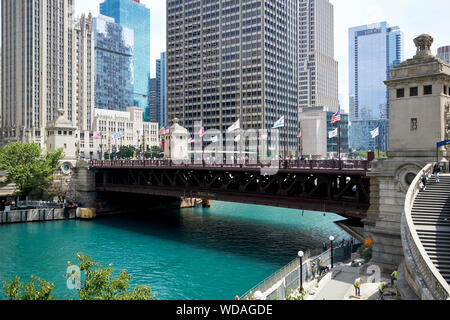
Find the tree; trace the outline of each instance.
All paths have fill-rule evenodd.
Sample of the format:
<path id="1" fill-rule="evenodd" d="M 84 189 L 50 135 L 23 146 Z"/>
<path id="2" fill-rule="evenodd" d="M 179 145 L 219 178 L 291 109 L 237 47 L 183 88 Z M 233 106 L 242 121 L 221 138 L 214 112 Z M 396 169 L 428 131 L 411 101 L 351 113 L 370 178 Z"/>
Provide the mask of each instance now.
<path id="1" fill-rule="evenodd" d="M 30 278 L 30 282 L 26 284 L 21 283 L 20 279 L 17 275 L 13 281 L 3 282 L 3 288 L 5 289 L 4 296 L 10 300 L 54 300 L 54 295 L 51 294 L 54 288 L 54 283 L 48 282 L 38 277 L 32 275 Z"/>
<path id="2" fill-rule="evenodd" d="M 24 198 L 34 191 L 42 190 L 52 182 L 53 178 L 53 173 L 58 169 L 60 160 L 64 157 L 63 150 L 59 149 L 54 152 L 47 152 L 44 156 L 38 144 L 34 143 L 25 143 L 15 142 L 0 148 L 0 170 L 6 170 L 8 183 L 15 183 L 18 189 L 17 195 Z"/>
<path id="3" fill-rule="evenodd" d="M 81 288 L 78 292 L 81 300 L 152 300 L 156 296 L 151 293 L 151 287 L 138 285 L 134 287 L 132 291 L 129 291 L 130 283 L 133 277 L 132 275 L 128 275 L 126 270 L 121 270 L 118 277 L 114 278 L 114 270 L 111 263 L 108 267 L 104 267 L 99 263 L 95 262 L 92 258 L 87 256 L 82 253 L 79 253 L 75 256 L 80 263 L 79 266 L 80 270 L 85 272 L 86 277 L 82 284 Z M 67 266 L 71 266 L 70 261 Z"/>

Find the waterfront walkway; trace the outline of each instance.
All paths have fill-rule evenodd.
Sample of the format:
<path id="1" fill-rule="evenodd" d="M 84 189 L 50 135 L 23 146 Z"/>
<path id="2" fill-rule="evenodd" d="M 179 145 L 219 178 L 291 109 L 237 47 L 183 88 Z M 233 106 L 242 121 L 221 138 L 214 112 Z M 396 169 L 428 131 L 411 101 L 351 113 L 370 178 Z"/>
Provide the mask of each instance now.
<path id="1" fill-rule="evenodd" d="M 315 280 L 313 285 L 305 286 L 310 293 L 305 300 L 379 300 L 378 290 L 380 282 L 367 283 L 369 275 L 364 273 L 364 268 L 360 268 L 352 267 L 348 264 L 342 264 L 335 268 L 320 281 L 318 287 Z M 357 298 L 354 295 L 353 281 L 359 277 L 363 279 L 361 286 L 361 296 Z M 400 297 L 396 297 L 392 289 L 388 288 L 385 291 L 385 299 L 400 299 Z M 382 275 L 381 280 L 390 285 L 390 281 L 387 277 Z"/>

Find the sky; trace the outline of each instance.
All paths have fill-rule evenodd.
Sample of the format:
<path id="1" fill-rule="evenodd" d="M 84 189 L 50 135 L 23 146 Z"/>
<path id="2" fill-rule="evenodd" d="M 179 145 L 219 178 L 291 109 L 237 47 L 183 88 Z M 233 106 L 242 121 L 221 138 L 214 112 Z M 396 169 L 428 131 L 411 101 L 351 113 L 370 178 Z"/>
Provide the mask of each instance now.
<path id="1" fill-rule="evenodd" d="M 430 34 L 435 40 L 432 48 L 433 54 L 437 54 L 437 48 L 446 45 L 450 45 L 450 37 L 449 0 L 444 0 L 329 0 L 334 6 L 334 14 L 335 58 L 339 64 L 339 93 L 343 110 L 348 110 L 348 85 L 349 81 L 348 68 L 348 29 L 351 27 L 386 21 L 392 26 L 399 26 L 404 33 L 404 60 L 408 59 L 415 55 L 416 49 L 413 42 L 414 38 L 423 33 Z M 143 4 L 150 8 L 151 22 L 151 76 L 155 77 L 155 62 L 166 49 L 166 0 L 140 0 Z M 76 15 L 91 12 L 96 17 L 99 12 L 99 4 L 105 0 L 75 0 Z"/>

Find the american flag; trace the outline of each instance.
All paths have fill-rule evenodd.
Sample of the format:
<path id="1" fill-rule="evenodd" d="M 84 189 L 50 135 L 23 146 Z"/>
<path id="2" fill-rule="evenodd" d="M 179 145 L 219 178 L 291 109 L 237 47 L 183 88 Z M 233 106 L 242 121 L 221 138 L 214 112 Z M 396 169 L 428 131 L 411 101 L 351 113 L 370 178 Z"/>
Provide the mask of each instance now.
<path id="1" fill-rule="evenodd" d="M 101 139 L 102 137 L 102 132 L 98 132 L 97 134 L 93 136 L 93 139 Z"/>
<path id="2" fill-rule="evenodd" d="M 164 127 L 161 127 L 160 132 L 159 130 L 159 135 L 161 136 L 165 135 L 169 135 L 170 133 L 170 127 L 168 126 Z"/>
<path id="3" fill-rule="evenodd" d="M 299 137 L 299 140 L 302 136 L 302 131 L 300 131 L 300 132 L 297 136 L 298 139 Z"/>
<path id="4" fill-rule="evenodd" d="M 203 139 L 203 137 L 205 133 L 205 131 L 204 127 L 201 127 L 201 128 L 198 133 L 201 139 L 202 137 Z"/>
<path id="5" fill-rule="evenodd" d="M 192 137 L 188 139 L 188 144 L 191 144 L 195 142 L 195 138 Z"/>
<path id="6" fill-rule="evenodd" d="M 330 124 L 334 124 L 341 121 L 341 119 L 340 108 L 334 115 L 333 113 L 332 119 L 330 123 Z"/>

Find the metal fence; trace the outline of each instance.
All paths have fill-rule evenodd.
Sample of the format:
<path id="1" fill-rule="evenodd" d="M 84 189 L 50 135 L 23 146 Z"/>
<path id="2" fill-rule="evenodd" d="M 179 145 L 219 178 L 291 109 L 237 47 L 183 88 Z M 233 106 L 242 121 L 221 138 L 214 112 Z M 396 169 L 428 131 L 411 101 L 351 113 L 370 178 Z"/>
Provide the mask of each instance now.
<path id="1" fill-rule="evenodd" d="M 266 300 L 285 300 L 288 293 L 292 290 L 296 290 L 300 286 L 299 275 L 299 258 L 296 258 L 288 264 L 242 295 L 241 299 L 250 298 L 253 293 L 257 291 L 265 292 L 272 288 L 277 283 L 282 280 L 284 280 L 280 285 L 267 295 Z M 302 263 L 302 278 L 304 282 L 314 279 L 311 268 L 313 262 L 316 266 L 316 275 L 319 271 L 317 269 L 319 257 L 321 258 L 323 267 L 331 265 L 331 251 L 330 249 L 322 253 L 314 256 L 309 251 L 304 258 L 305 262 Z M 333 263 L 345 262 L 351 259 L 351 253 L 356 252 L 361 245 L 362 244 L 356 244 L 352 246 L 341 246 L 333 249 Z"/>

